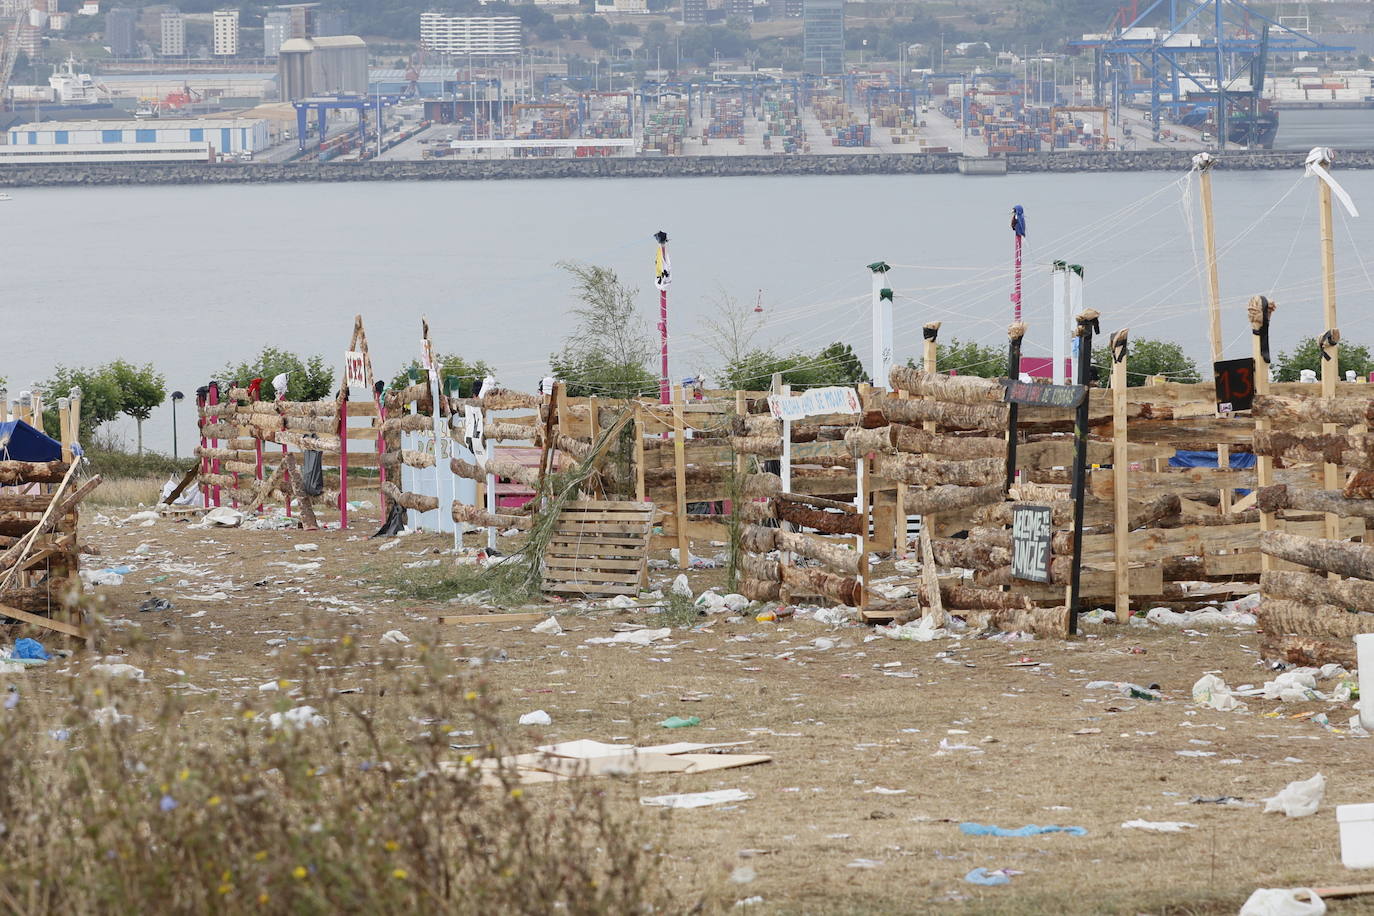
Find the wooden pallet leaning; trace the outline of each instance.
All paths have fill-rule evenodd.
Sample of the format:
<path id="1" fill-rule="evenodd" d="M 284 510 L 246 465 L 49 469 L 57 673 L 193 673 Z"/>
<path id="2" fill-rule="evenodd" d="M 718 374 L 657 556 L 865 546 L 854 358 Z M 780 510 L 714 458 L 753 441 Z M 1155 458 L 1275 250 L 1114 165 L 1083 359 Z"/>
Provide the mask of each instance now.
<path id="1" fill-rule="evenodd" d="M 560 514 L 544 556 L 544 591 L 549 593 L 594 596 L 636 595 L 647 582 L 647 562 L 648 542 L 654 506 L 644 502 L 583 500 L 567 504 Z"/>

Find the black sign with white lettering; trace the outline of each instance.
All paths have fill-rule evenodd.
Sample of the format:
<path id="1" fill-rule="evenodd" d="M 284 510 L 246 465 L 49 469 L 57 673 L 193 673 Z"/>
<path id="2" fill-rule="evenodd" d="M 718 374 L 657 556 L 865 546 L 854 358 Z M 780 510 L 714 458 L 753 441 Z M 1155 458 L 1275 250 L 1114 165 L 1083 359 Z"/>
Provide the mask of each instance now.
<path id="1" fill-rule="evenodd" d="M 1007 385 L 1004 398 L 1004 402 L 1027 405 L 1066 408 L 1073 408 L 1080 405 L 1086 395 L 1086 387 L 1079 385 L 1059 385 L 1010 381 Z"/>
<path id="2" fill-rule="evenodd" d="M 1046 583 L 1051 582 L 1051 569 L 1052 510 L 1048 506 L 1016 506 L 1013 511 L 1012 528 L 1012 574 L 1014 578 Z"/>
<path id="3" fill-rule="evenodd" d="M 1254 384 L 1255 362 L 1253 357 L 1220 361 L 1214 362 L 1214 372 L 1216 396 L 1218 412 L 1225 413 L 1242 411 L 1251 409 L 1255 391 Z"/>

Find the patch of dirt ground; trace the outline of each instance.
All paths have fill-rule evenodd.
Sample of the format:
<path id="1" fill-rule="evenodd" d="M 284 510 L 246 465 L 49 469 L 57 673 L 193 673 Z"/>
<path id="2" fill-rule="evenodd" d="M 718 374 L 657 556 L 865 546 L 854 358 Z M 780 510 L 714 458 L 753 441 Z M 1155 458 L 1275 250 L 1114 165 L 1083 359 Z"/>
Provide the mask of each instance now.
<path id="1" fill-rule="evenodd" d="M 206 713 L 227 715 L 235 702 L 278 674 L 292 642 L 346 627 L 366 646 L 393 628 L 478 660 L 511 717 L 543 708 L 553 725 L 527 728 L 529 746 L 561 740 L 747 742 L 742 751 L 773 755 L 770 764 L 685 777 L 654 777 L 609 785 L 619 804 L 636 805 L 638 796 L 738 787 L 754 797 L 735 804 L 662 814 L 668 853 L 661 868 L 683 910 L 724 908 L 757 896 L 748 912 L 1234 913 L 1255 887 L 1341 885 L 1369 880 L 1341 867 L 1334 804 L 1374 801 L 1373 742 L 1333 732 L 1294 714 L 1325 712 L 1340 726 L 1354 713 L 1352 702 L 1287 704 L 1251 698 L 1245 712 L 1215 712 L 1192 704 L 1190 686 L 1207 671 L 1233 685 L 1259 684 L 1273 675 L 1258 662 L 1256 633 L 1226 627 L 1194 632 L 1097 625 L 1074 641 L 1003 642 L 957 638 L 918 643 L 878 638 L 865 626 L 827 627 L 809 620 L 728 622 L 717 615 L 649 647 L 586 645 L 586 638 L 611 635 L 616 622 L 656 623 L 651 611 L 551 607 L 568 632 L 543 636 L 494 614 L 487 623 L 440 626 L 438 615 L 484 612 L 445 601 L 415 601 L 397 594 L 397 582 L 434 573 L 407 563 L 450 562 L 451 538 L 412 534 L 384 551 L 369 517 L 354 531 L 194 529 L 186 521 L 160 521 L 151 527 L 84 525 L 83 538 L 102 552 L 88 566 L 132 566 L 120 586 L 94 588 L 116 626 L 102 650 L 115 653 L 138 641 L 129 660 L 147 670 L 152 691 L 186 679 L 202 690 Z M 1318 814 L 1297 820 L 1262 812 L 1262 798 L 1320 771 L 1330 782 Z M 958 825 L 966 821 L 1016 828 L 1028 824 L 1082 826 L 1088 834 L 1000 838 L 964 835 Z M 1156 703 L 1084 686 L 1095 679 L 1159 685 L 1165 699 Z M 1019 870 L 1008 886 L 980 888 L 962 879 L 974 868 Z M 1121 827 L 1131 819 L 1195 823 L 1182 834 L 1159 834 Z M 700 726 L 670 732 L 657 723 L 672 715 L 701 717 Z M 1374 912 L 1367 898 L 1331 902 L 1332 913 Z M 1189 803 L 1195 797 L 1237 796 L 1252 807 Z M 173 610 L 141 613 L 138 605 L 153 596 L 170 598 Z M 720 581 L 718 570 L 689 573 L 696 589 Z M 665 587 L 677 570 L 655 570 L 654 584 Z M 24 675 L 32 680 L 59 676 L 50 668 Z"/>

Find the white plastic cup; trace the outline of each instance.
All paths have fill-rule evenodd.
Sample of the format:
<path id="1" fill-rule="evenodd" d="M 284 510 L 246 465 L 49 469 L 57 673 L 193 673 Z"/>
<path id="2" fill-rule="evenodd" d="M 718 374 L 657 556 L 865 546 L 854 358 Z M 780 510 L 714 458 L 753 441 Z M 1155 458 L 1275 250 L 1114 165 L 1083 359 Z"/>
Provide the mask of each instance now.
<path id="1" fill-rule="evenodd" d="M 1355 869 L 1374 868 L 1374 803 L 1336 806 L 1336 813 L 1340 834 L 1342 863 L 1348 868 Z"/>
<path id="2" fill-rule="evenodd" d="M 1369 731 L 1374 731 L 1374 633 L 1359 634 L 1354 637 L 1357 654 L 1358 678 L 1360 691 L 1359 714 L 1361 726 Z"/>

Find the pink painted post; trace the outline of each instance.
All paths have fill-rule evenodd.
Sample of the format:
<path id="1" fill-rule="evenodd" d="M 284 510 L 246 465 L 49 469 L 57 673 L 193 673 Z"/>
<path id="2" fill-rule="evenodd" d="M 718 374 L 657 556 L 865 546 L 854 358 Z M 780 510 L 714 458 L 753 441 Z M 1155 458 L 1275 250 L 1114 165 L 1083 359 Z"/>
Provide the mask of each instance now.
<path id="1" fill-rule="evenodd" d="M 670 404 L 669 364 L 668 359 L 668 290 L 671 280 L 671 267 L 667 248 L 668 236 L 664 231 L 660 230 L 653 235 L 658 244 L 655 273 L 655 285 L 660 293 L 660 321 L 658 325 L 661 341 L 660 404 Z"/>
<path id="2" fill-rule="evenodd" d="M 217 382 L 211 382 L 208 395 L 208 406 L 215 406 L 219 405 L 219 391 Z M 212 487 L 212 500 L 215 507 L 221 507 L 221 487 L 217 484 Z M 211 470 L 213 474 L 218 475 L 221 469 L 220 460 L 216 458 L 211 461 Z M 219 449 L 219 438 L 212 438 L 210 444 L 212 448 Z M 217 411 L 213 419 L 217 425 L 220 421 Z"/>
<path id="3" fill-rule="evenodd" d="M 340 480 L 338 502 L 340 514 L 340 529 L 345 531 L 348 527 L 347 484 L 348 462 L 348 387 L 344 386 L 338 408 L 338 425 L 340 441 Z"/>
<path id="4" fill-rule="evenodd" d="M 210 465 L 209 459 L 204 456 L 204 450 L 209 445 L 204 433 L 204 428 L 206 420 L 202 410 L 206 406 L 208 388 L 198 390 L 196 401 L 198 409 L 198 415 L 197 420 L 198 428 L 201 433 L 199 441 L 201 450 L 200 471 L 202 476 L 209 473 Z M 202 497 L 201 504 L 208 507 L 210 500 L 210 489 L 208 485 L 201 485 Z"/>
<path id="5" fill-rule="evenodd" d="M 1018 322 L 1022 321 L 1022 266 L 1023 239 L 1026 231 L 1024 212 L 1022 205 L 1015 205 L 1012 211 L 1011 225 L 1014 235 L 1014 287 L 1011 299 L 1014 307 L 1014 321 Z"/>

